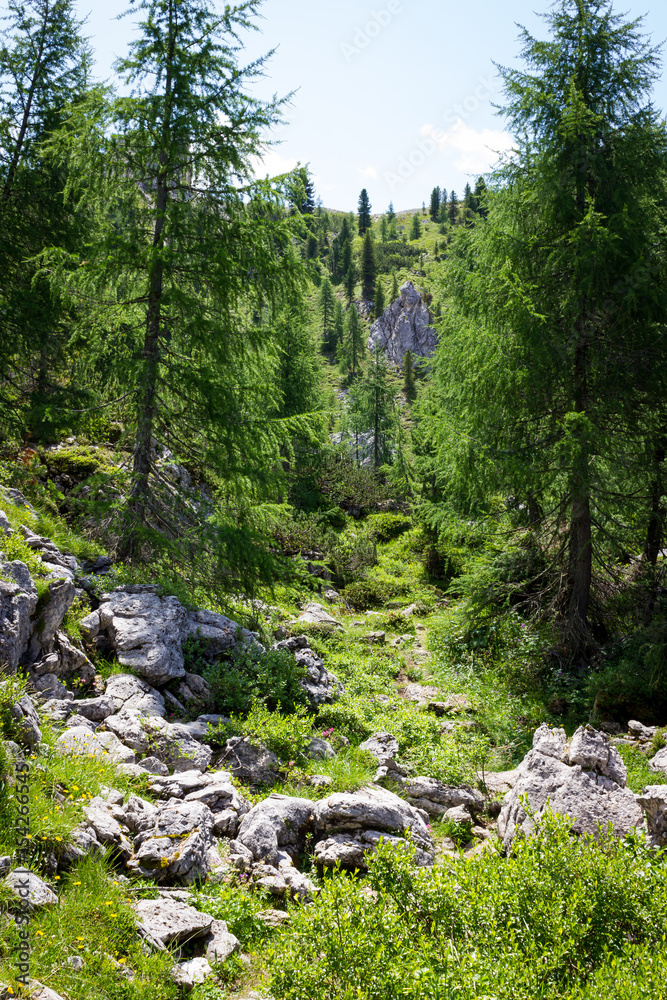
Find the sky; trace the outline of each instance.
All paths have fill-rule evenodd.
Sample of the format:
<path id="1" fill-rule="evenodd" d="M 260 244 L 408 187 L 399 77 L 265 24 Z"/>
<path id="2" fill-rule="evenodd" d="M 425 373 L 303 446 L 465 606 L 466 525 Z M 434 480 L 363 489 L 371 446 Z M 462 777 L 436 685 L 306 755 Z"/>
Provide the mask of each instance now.
<path id="1" fill-rule="evenodd" d="M 249 33 L 241 61 L 250 61 L 275 48 L 264 78 L 252 90 L 261 97 L 294 93 L 285 115 L 285 124 L 266 136 L 275 142 L 257 166 L 259 175 L 283 173 L 298 163 L 309 164 L 320 200 L 329 208 L 355 211 L 361 189 L 367 188 L 374 212 L 385 212 L 391 200 L 396 210 L 420 207 L 435 185 L 461 195 L 466 184 L 491 168 L 512 141 L 494 107 L 504 99 L 495 63 L 520 67 L 519 23 L 541 38 L 546 29 L 538 13 L 548 10 L 548 0 L 477 0 L 471 7 L 442 0 L 263 0 L 258 32 Z M 87 31 L 96 54 L 98 76 L 112 80 L 114 59 L 124 54 L 135 27 L 132 17 L 115 20 L 128 7 L 127 0 L 76 0 L 80 17 L 88 14 Z M 656 45 L 667 39 L 667 4 L 662 0 L 627 0 L 615 9 L 632 17 L 644 16 L 644 29 Z M 667 76 L 665 72 L 655 87 L 654 104 L 667 112 Z"/>

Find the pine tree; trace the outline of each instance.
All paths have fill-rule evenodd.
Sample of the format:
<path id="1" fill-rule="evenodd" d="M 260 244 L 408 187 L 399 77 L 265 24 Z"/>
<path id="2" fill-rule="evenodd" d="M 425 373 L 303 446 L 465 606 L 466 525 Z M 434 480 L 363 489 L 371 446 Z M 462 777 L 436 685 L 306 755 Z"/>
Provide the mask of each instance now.
<path id="1" fill-rule="evenodd" d="M 422 234 L 420 218 L 419 214 L 415 213 L 412 218 L 411 228 L 410 233 L 410 240 L 413 241 L 420 239 Z"/>
<path id="2" fill-rule="evenodd" d="M 322 283 L 320 291 L 319 304 L 322 326 L 322 340 L 329 350 L 334 346 L 333 342 L 334 322 L 336 300 L 330 280 L 326 277 Z"/>
<path id="3" fill-rule="evenodd" d="M 393 202 L 390 202 L 389 207 L 387 213 L 387 219 L 390 224 L 396 221 L 396 214 L 394 210 Z"/>
<path id="4" fill-rule="evenodd" d="M 441 202 L 441 195 L 440 188 L 436 186 L 431 193 L 430 206 L 430 219 L 435 222 L 438 221 Z"/>
<path id="5" fill-rule="evenodd" d="M 375 318 L 379 318 L 385 312 L 385 297 L 382 283 L 380 278 L 378 278 L 376 284 L 374 294 L 374 314 Z"/>
<path id="6" fill-rule="evenodd" d="M 377 265 L 374 244 L 371 231 L 367 230 L 365 235 L 362 249 L 361 266 L 362 295 L 365 300 L 372 300 L 377 273 Z"/>
<path id="7" fill-rule="evenodd" d="M 448 209 L 448 218 L 451 225 L 455 225 L 458 220 L 459 205 L 456 192 L 452 190 L 450 197 Z"/>
<path id="8" fill-rule="evenodd" d="M 54 142 L 71 166 L 73 194 L 86 202 L 97 226 L 79 256 L 61 263 L 59 284 L 94 303 L 88 322 L 108 352 L 114 332 L 125 389 L 134 406 L 132 482 L 125 507 L 119 551 L 124 558 L 143 550 L 144 541 L 175 534 L 179 499 L 160 476 L 155 463 L 155 440 L 203 465 L 231 488 L 266 479 L 268 469 L 280 468 L 279 449 L 294 427 L 273 421 L 266 399 L 274 378 L 273 333 L 262 317 L 299 300 L 303 270 L 293 250 L 293 228 L 286 216 L 283 192 L 266 181 L 240 190 L 236 178 L 250 177 L 250 158 L 257 153 L 260 133 L 278 120 L 281 105 L 254 100 L 244 89 L 247 80 L 261 71 L 263 59 L 245 71 L 237 67 L 237 33 L 252 27 L 257 4 L 252 2 L 226 8 L 222 18 L 209 0 L 140 0 L 134 8 L 144 17 L 128 55 L 116 65 L 121 78 L 135 87 L 135 95 L 108 101 L 105 91 L 97 91 L 83 109 L 78 109 Z"/>
<path id="9" fill-rule="evenodd" d="M 371 205 L 369 199 L 367 190 L 363 188 L 359 197 L 358 212 L 358 230 L 360 235 L 363 236 L 371 226 Z"/>
<path id="10" fill-rule="evenodd" d="M 396 423 L 394 399 L 394 391 L 390 383 L 387 365 L 381 350 L 377 347 L 367 366 L 363 376 L 350 390 L 350 402 L 348 414 L 350 427 L 356 436 L 370 431 L 372 444 L 372 460 L 375 470 L 391 460 L 391 445 Z"/>
<path id="11" fill-rule="evenodd" d="M 381 224 L 380 222 L 381 230 L 381 240 L 383 244 L 387 241 L 389 228 L 387 218 L 384 214 L 381 218 Z"/>
<path id="12" fill-rule="evenodd" d="M 400 291 L 399 287 L 396 273 L 394 272 L 392 276 L 392 289 L 391 293 L 392 303 L 398 300 L 400 296 Z"/>

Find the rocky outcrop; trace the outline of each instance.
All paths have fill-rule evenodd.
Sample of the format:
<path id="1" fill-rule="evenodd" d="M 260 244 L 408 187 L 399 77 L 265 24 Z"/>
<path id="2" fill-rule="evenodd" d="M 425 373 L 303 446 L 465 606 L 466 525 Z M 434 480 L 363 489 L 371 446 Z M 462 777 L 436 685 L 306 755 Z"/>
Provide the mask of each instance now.
<path id="1" fill-rule="evenodd" d="M 275 643 L 270 649 L 275 650 L 286 650 L 292 653 L 296 661 L 304 670 L 304 675 L 301 679 L 300 683 L 312 708 L 316 708 L 323 704 L 331 704 L 341 695 L 343 687 L 335 676 L 325 669 L 323 660 L 310 648 L 308 637 L 303 635 L 285 639 Z M 310 609 L 318 609 L 320 605 L 308 605 Z M 330 621 L 337 625 L 334 619 Z"/>
<path id="2" fill-rule="evenodd" d="M 570 817 L 573 833 L 596 835 L 610 823 L 615 835 L 622 837 L 642 823 L 644 813 L 635 795 L 625 787 L 627 774 L 623 761 L 607 735 L 588 726 L 579 728 L 569 744 L 563 729 L 552 730 L 544 723 L 534 734 L 533 747 L 519 766 L 514 787 L 507 793 L 498 821 L 498 832 L 508 851 L 519 829 L 530 834 L 539 816 L 547 809 Z"/>
<path id="3" fill-rule="evenodd" d="M 408 351 L 417 356 L 426 357 L 432 355 L 437 345 L 437 336 L 431 324 L 430 312 L 412 283 L 408 281 L 400 288 L 400 297 L 387 308 L 382 316 L 377 319 L 371 327 L 368 342 L 368 349 L 374 351 L 378 347 L 384 352 L 390 362 L 398 366 L 402 366 L 405 355 Z"/>

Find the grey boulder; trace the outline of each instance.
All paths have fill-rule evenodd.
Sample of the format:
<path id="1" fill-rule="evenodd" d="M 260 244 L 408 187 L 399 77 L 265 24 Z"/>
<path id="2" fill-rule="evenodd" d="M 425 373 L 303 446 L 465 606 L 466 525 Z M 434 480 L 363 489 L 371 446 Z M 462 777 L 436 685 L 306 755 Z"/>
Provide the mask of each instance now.
<path id="1" fill-rule="evenodd" d="M 651 846 L 662 848 L 667 847 L 667 785 L 653 785 L 645 788 L 637 800 L 645 814 L 648 832 L 648 839 Z"/>
<path id="2" fill-rule="evenodd" d="M 257 861 L 273 866 L 277 865 L 279 849 L 293 857 L 297 857 L 304 846 L 306 833 L 312 828 L 314 804 L 311 800 L 273 793 L 253 808 L 243 817 L 236 840 L 231 842 L 230 849 L 232 853 L 237 853 L 235 849 L 237 842 Z"/>
<path id="3" fill-rule="evenodd" d="M 185 903 L 174 900 L 168 897 L 161 897 L 156 900 L 140 900 L 135 903 L 134 907 L 138 920 L 138 928 L 140 935 L 156 941 L 165 946 L 184 943 L 205 936 L 210 930 L 215 919 L 208 914 L 199 912 Z"/>
<path id="4" fill-rule="evenodd" d="M 13 896 L 28 906 L 31 910 L 57 904 L 58 898 L 48 885 L 34 873 L 23 868 L 19 868 L 10 873 L 5 880 L 5 884 Z"/>
<path id="5" fill-rule="evenodd" d="M 280 778 L 280 762 L 276 755 L 262 745 L 255 745 L 246 737 L 233 737 L 227 741 L 224 749 L 217 762 L 224 765 L 236 779 L 251 786 L 261 786 L 272 787 Z"/>
<path id="6" fill-rule="evenodd" d="M 422 776 L 408 778 L 403 784 L 403 791 L 407 794 L 408 800 L 412 805 L 427 812 L 431 816 L 440 816 L 448 810 L 462 805 L 472 813 L 483 811 L 485 801 L 483 795 L 478 791 L 467 786 L 449 786 L 434 778 Z"/>

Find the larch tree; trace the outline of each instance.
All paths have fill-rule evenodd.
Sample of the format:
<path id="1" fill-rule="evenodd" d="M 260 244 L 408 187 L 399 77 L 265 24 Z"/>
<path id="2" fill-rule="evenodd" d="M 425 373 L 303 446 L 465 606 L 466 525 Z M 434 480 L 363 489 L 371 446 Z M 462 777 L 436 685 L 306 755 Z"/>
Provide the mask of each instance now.
<path id="1" fill-rule="evenodd" d="M 551 37 L 543 42 L 522 31 L 524 70 L 502 70 L 508 99 L 505 113 L 515 138 L 516 154 L 502 172 L 485 224 L 461 231 L 446 272 L 453 294 L 436 363 L 431 430 L 444 466 L 488 493 L 501 490 L 523 498 L 534 530 L 550 532 L 557 550 L 550 556 L 562 569 L 556 602 L 572 657 L 586 663 L 594 646 L 589 624 L 595 552 L 612 549 L 639 495 L 642 463 L 650 480 L 651 453 L 660 455 L 659 385 L 666 376 L 667 297 L 661 276 L 667 265 L 665 245 L 667 137 L 665 126 L 651 106 L 649 92 L 657 71 L 657 52 L 640 32 L 641 21 L 624 22 L 605 0 L 561 0 L 546 17 Z"/>
<path id="2" fill-rule="evenodd" d="M 0 47 L 0 237 L 3 249 L 0 259 L 0 354 L 4 375 L 0 395 L 0 417 L 5 434 L 16 438 L 24 434 L 38 440 L 51 440 L 63 426 L 71 426 L 75 411 L 85 400 L 74 365 L 67 363 L 67 308 L 39 271 L 38 256 L 44 248 L 59 246 L 71 251 L 81 239 L 87 220 L 62 204 L 67 172 L 45 156 L 44 145 L 50 134 L 62 124 L 64 108 L 82 98 L 88 86 L 90 50 L 81 33 L 82 23 L 76 18 L 73 0 L 9 0 Z"/>
<path id="3" fill-rule="evenodd" d="M 350 390 L 349 423 L 358 441 L 358 434 L 370 433 L 373 466 L 376 470 L 391 459 L 391 446 L 396 427 L 395 391 L 390 382 L 388 368 L 383 352 L 377 347 L 366 366 L 363 376 Z"/>
<path id="4" fill-rule="evenodd" d="M 373 297 L 374 309 L 374 314 L 375 318 L 379 318 L 384 313 L 386 305 L 383 285 L 381 280 L 378 276 L 376 283 Z"/>
<path id="5" fill-rule="evenodd" d="M 334 319 L 336 300 L 330 280 L 325 277 L 321 286 L 319 298 L 319 305 L 322 327 L 322 338 L 325 345 L 330 349 L 332 345 L 332 337 L 334 326 Z"/>
<path id="6" fill-rule="evenodd" d="M 247 83 L 263 73 L 264 58 L 244 68 L 238 64 L 239 32 L 255 27 L 259 0 L 218 9 L 212 0 L 141 0 L 132 9 L 143 17 L 128 53 L 115 67 L 131 92 L 115 99 L 100 89 L 72 113 L 55 144 L 70 167 L 72 198 L 86 204 L 97 225 L 80 255 L 58 256 L 52 264 L 55 279 L 75 297 L 98 304 L 85 319 L 107 351 L 110 337 L 117 337 L 123 384 L 134 407 L 132 474 L 127 499 L 120 509 L 118 552 L 125 557 L 139 553 L 152 538 L 182 535 L 182 519 L 173 514 L 179 500 L 167 486 L 156 464 L 156 442 L 200 465 L 229 488 L 266 478 L 266 469 L 279 467 L 279 450 L 292 425 L 271 418 L 265 399 L 275 383 L 280 337 L 268 338 L 264 315 L 299 299 L 303 279 L 286 207 L 289 188 L 251 180 L 250 158 L 261 150 L 261 134 L 281 117 L 281 102 L 262 102 L 247 93 Z"/>

